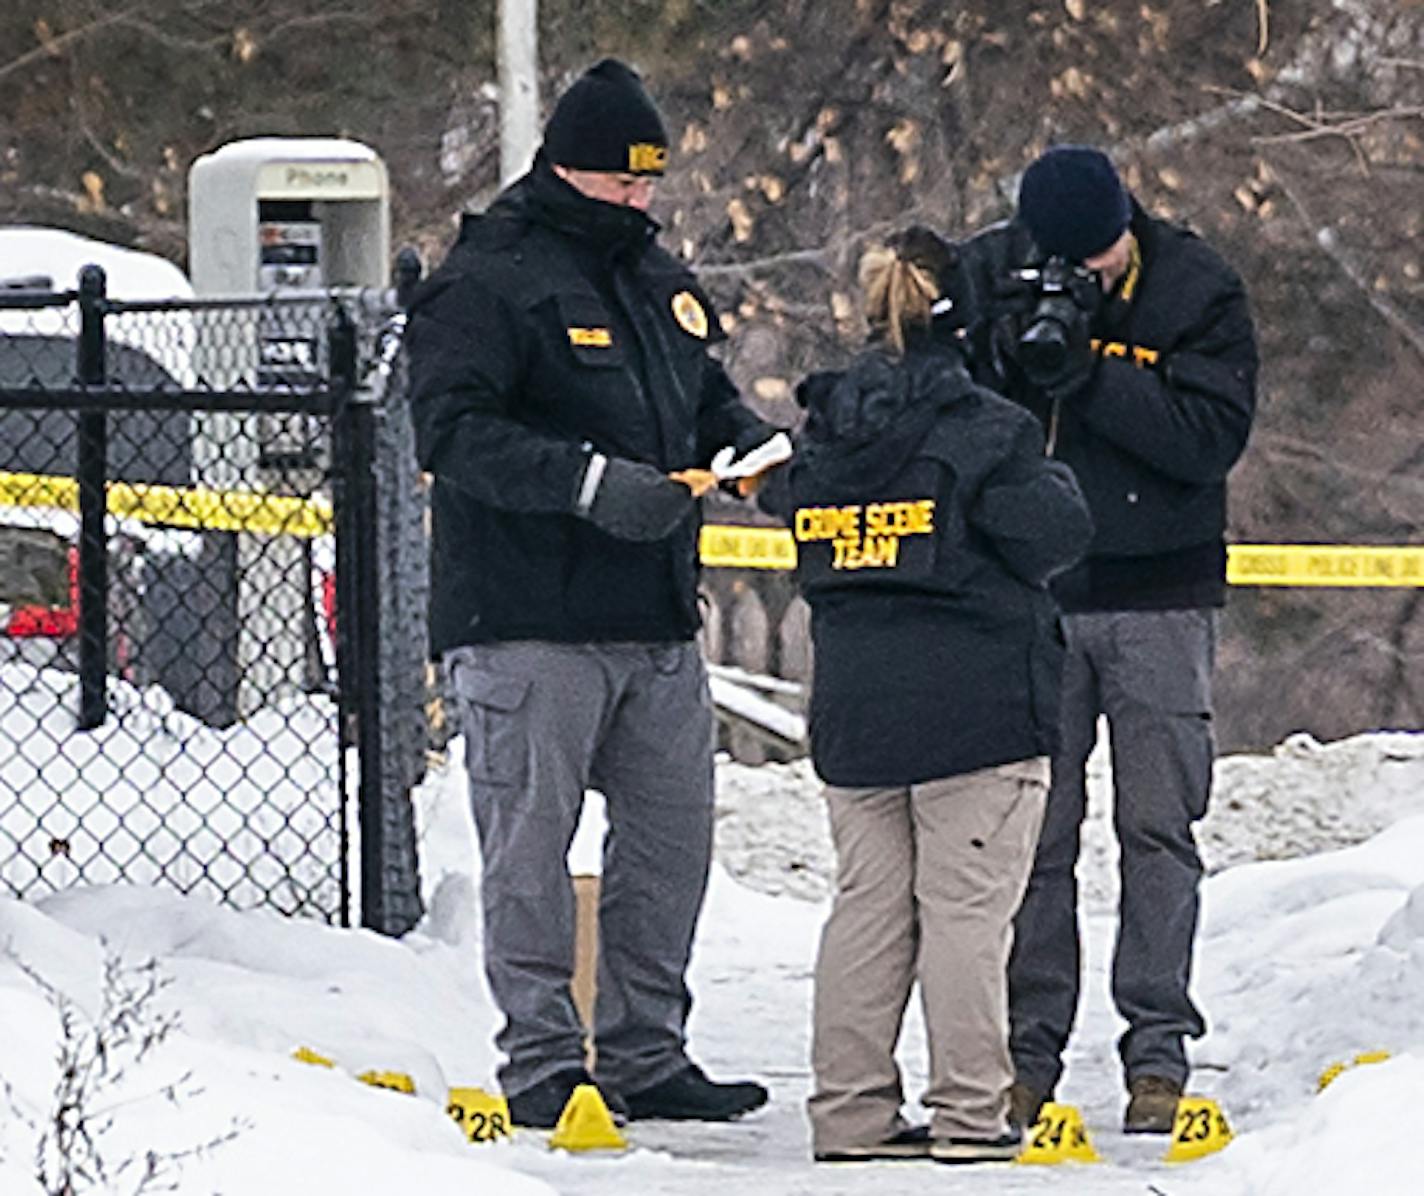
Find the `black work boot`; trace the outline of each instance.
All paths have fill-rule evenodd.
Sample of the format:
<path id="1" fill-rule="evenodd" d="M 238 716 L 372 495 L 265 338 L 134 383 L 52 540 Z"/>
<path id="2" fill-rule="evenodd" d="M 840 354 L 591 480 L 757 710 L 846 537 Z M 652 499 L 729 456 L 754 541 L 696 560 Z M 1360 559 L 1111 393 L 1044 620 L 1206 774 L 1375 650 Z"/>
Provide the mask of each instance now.
<path id="1" fill-rule="evenodd" d="M 1159 1076 L 1143 1075 L 1132 1079 L 1129 1084 L 1129 1099 L 1124 1118 L 1124 1132 L 1128 1134 L 1168 1134 L 1173 1130 L 1177 1106 L 1183 1090 L 1179 1082 Z"/>
<path id="2" fill-rule="evenodd" d="M 710 1081 L 697 1065 L 689 1063 L 683 1070 L 649 1087 L 626 1095 L 626 1102 L 630 1117 L 635 1120 L 648 1119 L 718 1121 L 732 1120 L 764 1105 L 769 1094 L 762 1085 L 750 1081 L 722 1083 Z"/>
<path id="3" fill-rule="evenodd" d="M 1011 1125 L 1006 1133 L 991 1139 L 963 1137 L 935 1138 L 931 1144 L 929 1153 L 931 1158 L 938 1163 L 965 1165 L 988 1163 L 1012 1163 L 1022 1150 L 1023 1136 L 1018 1126 Z"/>
<path id="4" fill-rule="evenodd" d="M 582 1084 L 596 1084 L 585 1069 L 572 1068 L 556 1073 L 515 1094 L 506 1094 L 511 1121 L 516 1127 L 537 1128 L 553 1128 L 557 1123 L 575 1088 Z M 617 1093 L 606 1087 L 597 1085 L 616 1125 L 626 1124 L 628 1117 L 627 1106 Z"/>
<path id="5" fill-rule="evenodd" d="M 928 1158 L 931 1150 L 931 1134 L 928 1126 L 916 1126 L 904 1129 L 884 1140 L 873 1144 L 848 1146 L 814 1151 L 814 1161 L 820 1163 L 836 1163 L 911 1160 Z"/>

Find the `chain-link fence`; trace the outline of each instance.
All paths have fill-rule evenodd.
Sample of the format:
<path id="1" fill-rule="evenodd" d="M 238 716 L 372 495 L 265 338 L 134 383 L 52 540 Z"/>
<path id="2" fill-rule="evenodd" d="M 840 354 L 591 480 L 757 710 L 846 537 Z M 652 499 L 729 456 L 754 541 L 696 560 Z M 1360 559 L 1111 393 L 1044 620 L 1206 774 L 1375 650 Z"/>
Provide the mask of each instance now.
<path id="1" fill-rule="evenodd" d="M 32 897 L 76 883 L 159 882 L 244 907 L 263 905 L 346 923 L 357 906 L 363 924 L 399 932 L 419 915 L 409 794 L 423 765 L 423 555 L 416 478 L 393 362 L 401 320 L 386 299 L 348 293 L 227 301 L 126 302 L 104 296 L 103 275 L 91 267 L 75 292 L 0 290 L 0 890 Z M 353 894 L 347 866 L 360 847 L 361 884 Z M 408 622 L 394 638 L 380 634 L 399 617 Z"/>

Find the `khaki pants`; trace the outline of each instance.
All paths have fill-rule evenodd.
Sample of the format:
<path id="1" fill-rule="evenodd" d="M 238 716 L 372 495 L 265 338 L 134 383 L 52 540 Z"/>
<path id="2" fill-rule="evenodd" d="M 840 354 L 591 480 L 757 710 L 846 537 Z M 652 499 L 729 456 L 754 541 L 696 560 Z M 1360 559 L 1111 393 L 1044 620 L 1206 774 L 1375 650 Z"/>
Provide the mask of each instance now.
<path id="1" fill-rule="evenodd" d="M 900 1113 L 904 1095 L 894 1052 L 912 985 L 918 979 L 928 1036 L 929 1086 L 921 1102 L 931 1111 L 933 1136 L 993 1138 L 1006 1132 L 1007 1091 L 1014 1077 L 1009 1055 L 1006 966 L 1012 942 L 1012 920 L 1022 898 L 1043 817 L 1048 774 L 1047 760 L 1040 758 L 908 787 L 881 789 L 826 789 L 838 865 L 838 890 L 822 936 L 816 970 L 813 1027 L 814 1090 L 808 1104 L 816 1152 L 877 1143 L 907 1127 Z"/>

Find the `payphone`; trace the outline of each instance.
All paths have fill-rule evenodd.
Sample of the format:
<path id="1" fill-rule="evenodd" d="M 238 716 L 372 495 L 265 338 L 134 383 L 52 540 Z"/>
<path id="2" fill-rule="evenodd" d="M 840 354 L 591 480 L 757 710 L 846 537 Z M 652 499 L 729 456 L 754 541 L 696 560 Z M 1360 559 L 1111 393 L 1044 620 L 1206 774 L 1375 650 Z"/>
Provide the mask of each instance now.
<path id="1" fill-rule="evenodd" d="M 230 143 L 196 160 L 189 173 L 190 276 L 199 297 L 271 296 L 242 329 L 212 329 L 195 347 L 195 372 L 214 387 L 307 388 L 327 373 L 324 308 L 281 300 L 334 287 L 384 288 L 390 285 L 389 183 L 385 166 L 375 151 L 355 141 L 330 138 L 260 138 Z M 312 542 L 243 531 L 237 534 L 237 577 L 242 713 L 247 713 L 283 693 L 310 687 L 317 585 Z M 197 484 L 219 490 L 257 491 L 304 499 L 322 498 L 329 448 L 322 424 L 310 417 L 288 414 L 207 413 L 194 414 L 194 471 Z"/>
<path id="2" fill-rule="evenodd" d="M 260 138 L 230 143 L 196 160 L 189 176 L 190 272 L 195 292 L 204 297 L 315 291 L 329 287 L 386 287 L 389 283 L 389 184 L 384 164 L 371 148 L 354 141 L 328 138 Z M 303 483 L 290 475 L 319 467 L 319 447 L 299 416 L 209 416 L 195 437 L 203 479 L 211 484 L 288 490 Z M 198 370 L 212 385 L 303 386 L 324 372 L 326 347 L 297 309 L 274 304 L 256 320 L 256 336 L 239 346 L 221 344 L 215 335 L 210 353 L 199 356 Z"/>

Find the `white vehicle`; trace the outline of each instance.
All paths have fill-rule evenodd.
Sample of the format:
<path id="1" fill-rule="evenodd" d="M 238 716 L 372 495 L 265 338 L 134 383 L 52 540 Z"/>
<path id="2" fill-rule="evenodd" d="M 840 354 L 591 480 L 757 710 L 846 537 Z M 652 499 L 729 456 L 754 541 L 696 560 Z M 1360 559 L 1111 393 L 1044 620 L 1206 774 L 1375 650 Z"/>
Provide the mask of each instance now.
<path id="1" fill-rule="evenodd" d="M 180 708 L 221 726 L 267 700 L 253 693 L 242 662 L 261 658 L 271 646 L 245 644 L 238 594 L 247 593 L 246 607 L 262 604 L 240 583 L 239 538 L 230 530 L 172 530 L 110 517 L 110 608 L 112 615 L 111 669 L 130 680 L 163 684 Z M 0 406 L 0 648 L 40 663 L 74 657 L 78 518 L 38 479 L 75 478 L 79 424 L 74 410 L 31 410 Z M 94 264 L 105 270 L 107 296 L 125 302 L 191 301 L 196 295 L 186 276 L 168 260 L 55 229 L 0 226 L 0 299 L 78 290 L 81 269 Z M 178 488 L 208 488 L 230 445 L 214 437 L 217 421 L 205 412 L 178 410 L 114 411 L 108 416 L 108 481 Z M 108 377 L 137 392 L 193 387 L 201 314 L 179 310 L 110 315 L 104 323 Z M 73 303 L 44 307 L 0 307 L 0 389 L 66 389 L 75 377 L 80 314 Z M 282 555 L 291 577 L 267 569 L 264 584 L 298 595 L 283 606 L 304 613 L 283 677 L 307 689 L 317 686 L 331 655 L 329 628 L 314 597 L 329 588 L 310 574 L 313 559 L 330 560 L 327 544 L 311 552 Z M 257 382 L 259 340 L 231 324 L 213 329 L 214 351 L 241 362 L 241 376 Z"/>

